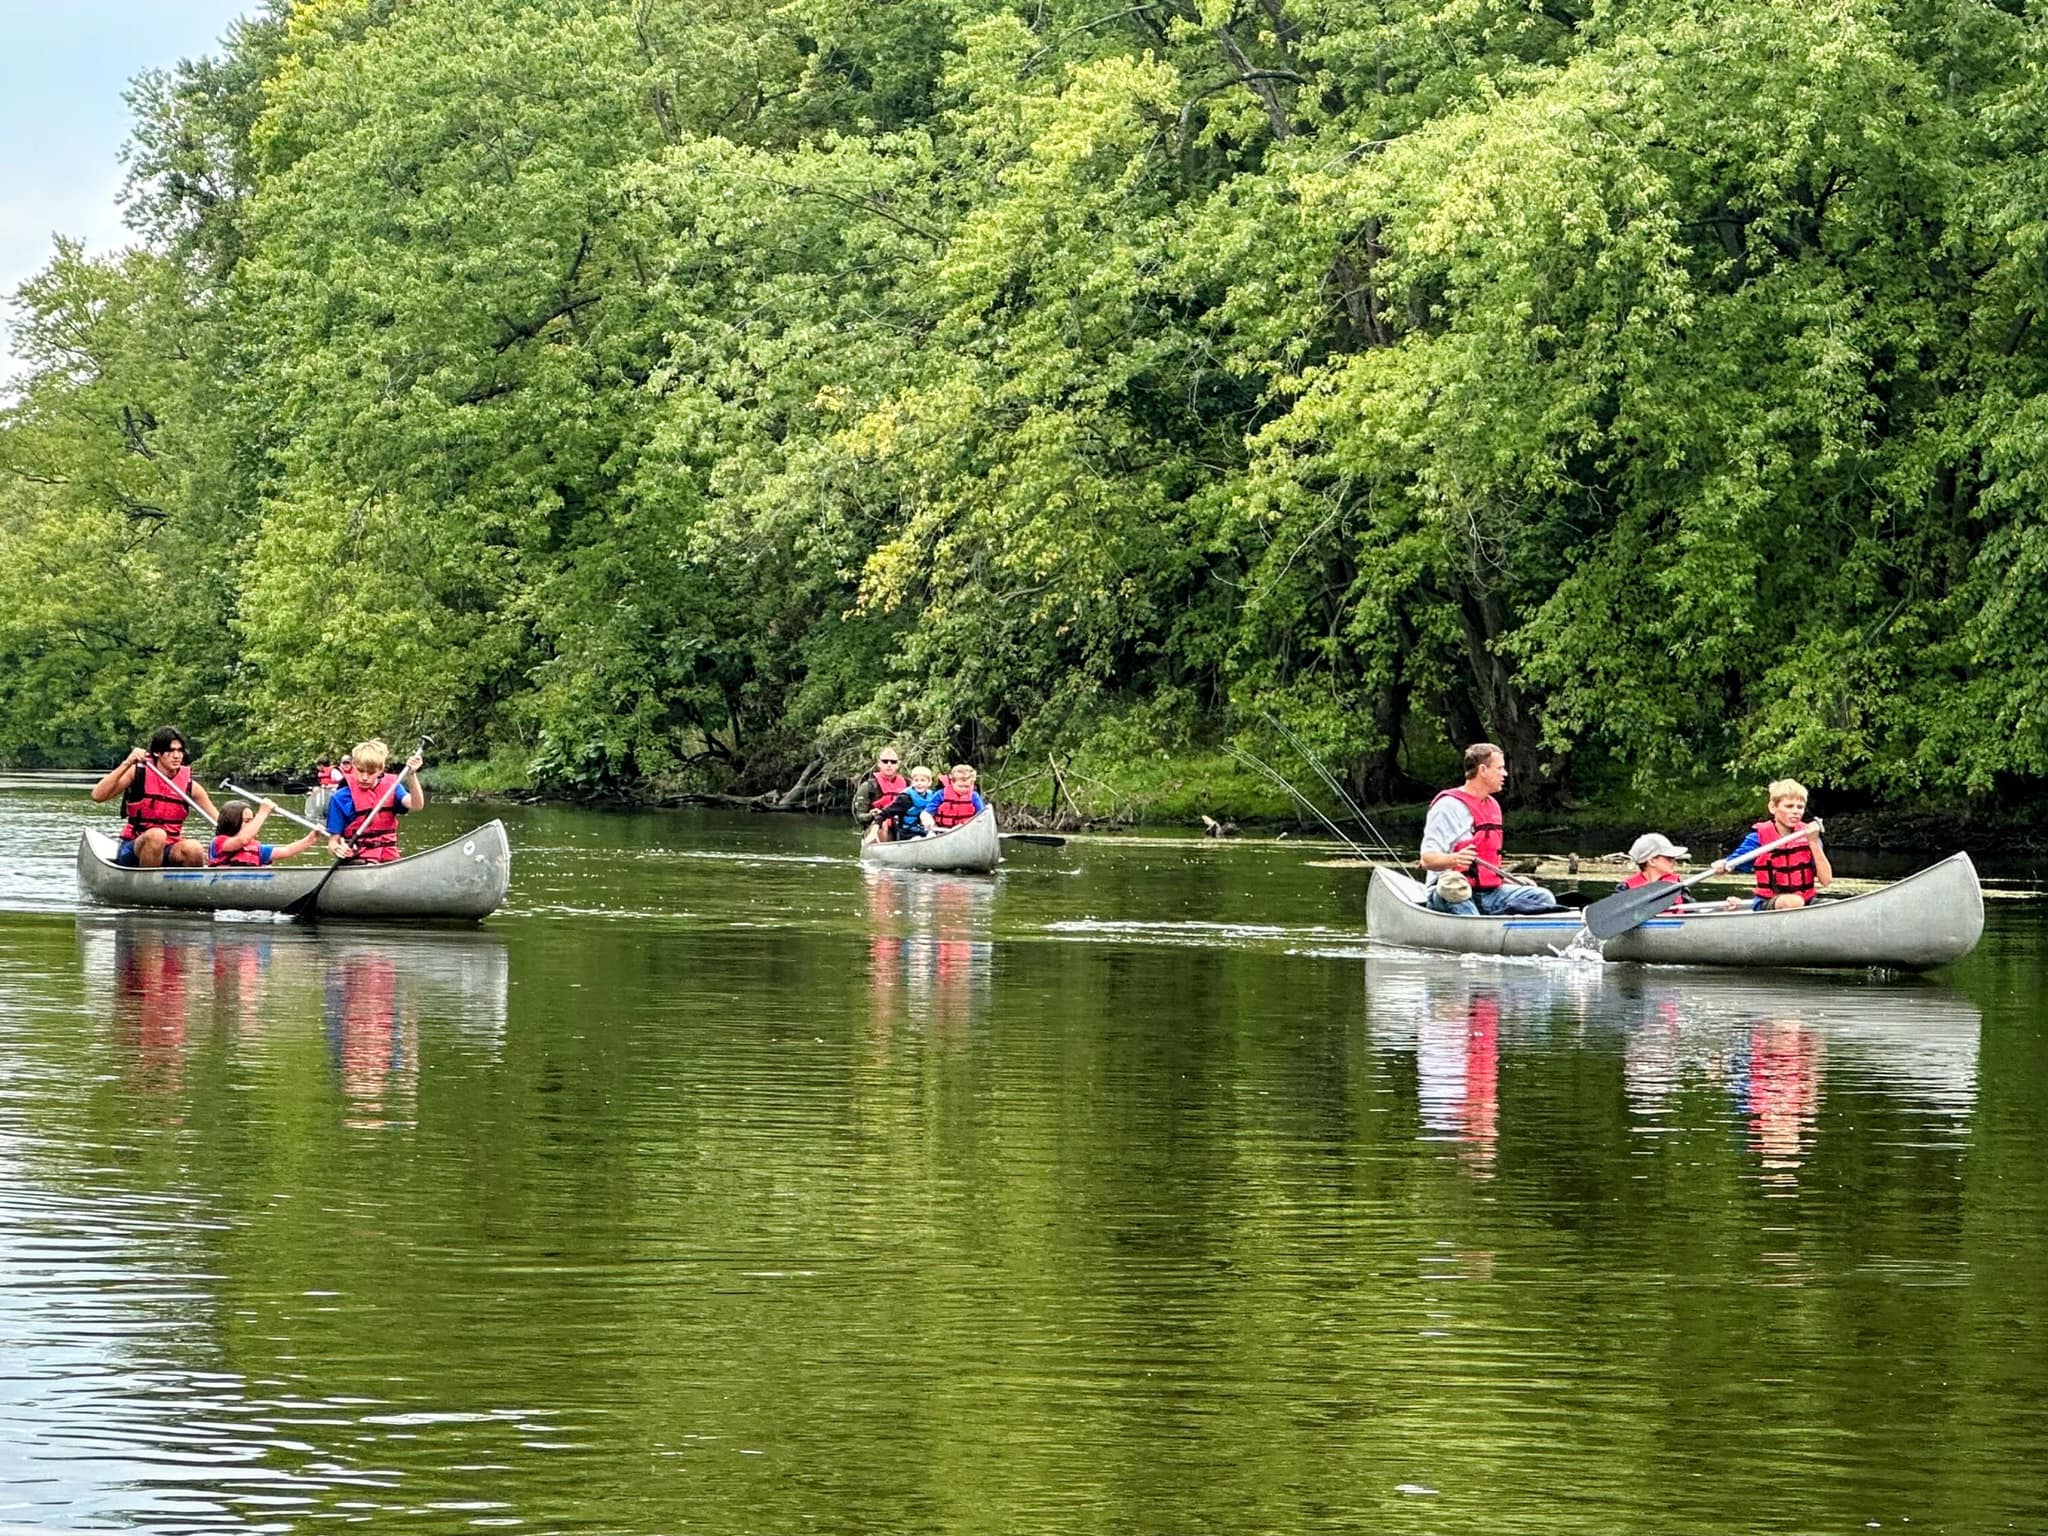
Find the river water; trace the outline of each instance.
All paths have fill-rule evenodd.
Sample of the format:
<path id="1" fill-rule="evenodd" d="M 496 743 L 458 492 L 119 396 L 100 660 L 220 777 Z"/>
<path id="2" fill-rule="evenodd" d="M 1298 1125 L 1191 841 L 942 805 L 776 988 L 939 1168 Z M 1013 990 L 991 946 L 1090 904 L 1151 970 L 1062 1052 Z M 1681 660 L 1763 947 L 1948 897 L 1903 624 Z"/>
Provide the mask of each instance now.
<path id="1" fill-rule="evenodd" d="M 1361 1532 L 2038 1531 L 2048 1525 L 2048 922 L 2039 906 L 1996 902 L 1978 955 L 1934 979 L 1737 975 L 1429 958 L 1368 949 L 1360 878 L 1282 844 L 1015 846 L 995 879 L 863 873 L 841 825 L 814 819 L 512 810 L 513 901 L 481 931 L 403 931 L 128 915 L 80 907 L 71 871 L 83 794 L 11 788 L 0 806 L 0 1529 L 712 1532 Z M 438 804 L 407 825 L 411 847 L 451 836 L 482 813 Z"/>

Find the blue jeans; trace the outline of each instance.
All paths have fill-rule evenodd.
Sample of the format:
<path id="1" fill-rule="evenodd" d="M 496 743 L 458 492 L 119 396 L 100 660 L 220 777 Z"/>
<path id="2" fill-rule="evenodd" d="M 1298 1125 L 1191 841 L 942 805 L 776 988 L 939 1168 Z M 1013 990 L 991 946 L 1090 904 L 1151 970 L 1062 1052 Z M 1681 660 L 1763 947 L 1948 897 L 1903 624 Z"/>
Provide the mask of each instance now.
<path id="1" fill-rule="evenodd" d="M 1547 912 L 1558 906 L 1553 893 L 1541 887 L 1504 885 L 1476 892 L 1473 899 L 1454 904 L 1444 903 L 1432 888 L 1428 904 L 1430 910 L 1461 916 L 1491 916 L 1515 913 Z"/>

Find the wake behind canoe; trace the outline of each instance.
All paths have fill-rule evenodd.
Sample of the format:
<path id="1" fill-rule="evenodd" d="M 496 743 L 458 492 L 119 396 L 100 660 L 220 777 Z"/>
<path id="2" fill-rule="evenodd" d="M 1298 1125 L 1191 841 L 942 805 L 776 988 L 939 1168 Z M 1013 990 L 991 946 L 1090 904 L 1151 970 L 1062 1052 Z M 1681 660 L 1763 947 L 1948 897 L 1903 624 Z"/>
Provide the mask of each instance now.
<path id="1" fill-rule="evenodd" d="M 494 820 L 446 844 L 384 864 L 351 864 L 335 871 L 319 896 L 319 916 L 357 919 L 479 920 L 499 908 L 510 887 L 510 849 L 503 822 Z M 76 868 L 81 889 L 97 902 L 112 906 L 198 910 L 280 911 L 313 890 L 327 872 L 325 865 L 191 868 L 133 868 L 115 864 L 116 839 L 89 829 L 81 834 Z"/>

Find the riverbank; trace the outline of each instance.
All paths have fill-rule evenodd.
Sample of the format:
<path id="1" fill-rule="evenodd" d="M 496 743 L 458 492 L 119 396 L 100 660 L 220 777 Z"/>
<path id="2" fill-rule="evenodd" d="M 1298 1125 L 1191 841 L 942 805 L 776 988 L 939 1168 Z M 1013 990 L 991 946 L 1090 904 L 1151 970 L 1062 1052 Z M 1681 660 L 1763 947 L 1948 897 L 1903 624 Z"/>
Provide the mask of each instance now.
<path id="1" fill-rule="evenodd" d="M 982 785 L 1016 826 L 1203 830 L 1206 821 L 1246 833 L 1329 832 L 1314 816 L 1255 770 L 1220 752 L 1179 752 L 1102 761 L 1083 754 L 1068 762 L 1000 765 L 984 772 Z M 1553 807 L 1510 807 L 1510 846 L 1535 852 L 1576 853 L 1591 859 L 1622 850 L 1643 830 L 1658 830 L 1682 843 L 1709 849 L 1738 841 L 1744 828 L 1765 814 L 1761 785 L 1725 779 L 1694 783 L 1653 798 L 1639 792 L 1611 793 Z M 2037 801 L 2009 805 L 1990 800 L 1907 806 L 1846 805 L 1824 786 L 1815 786 L 1813 804 L 1834 847 L 1889 853 L 1968 851 L 2002 856 L 2048 854 L 2048 807 Z M 534 785 L 518 757 L 501 753 L 491 759 L 441 765 L 428 771 L 429 788 L 445 794 L 583 804 L 673 805 L 741 797 L 706 797 L 650 784 L 643 793 L 602 797 L 554 794 Z M 1373 829 L 1398 848 L 1412 848 L 1420 837 L 1427 801 L 1364 807 Z M 1284 768 L 1298 788 L 1355 839 L 1371 841 L 1308 770 Z M 843 811 L 854 775 L 828 774 L 801 807 L 828 815 Z"/>

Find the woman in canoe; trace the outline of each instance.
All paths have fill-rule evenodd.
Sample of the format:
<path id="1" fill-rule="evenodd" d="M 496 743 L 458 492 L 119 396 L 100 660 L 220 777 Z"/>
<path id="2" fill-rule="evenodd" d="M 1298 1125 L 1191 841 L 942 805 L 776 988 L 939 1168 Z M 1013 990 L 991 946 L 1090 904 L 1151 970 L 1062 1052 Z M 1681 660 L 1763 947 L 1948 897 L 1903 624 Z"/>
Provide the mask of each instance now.
<path id="1" fill-rule="evenodd" d="M 1739 845 L 1709 868 L 1725 874 L 1731 863 L 1759 847 L 1805 829 L 1807 837 L 1754 859 L 1752 866 L 1755 878 L 1753 906 L 1757 909 L 1799 909 L 1814 900 L 1818 890 L 1832 883 L 1832 867 L 1821 845 L 1822 821 L 1802 822 L 1808 798 L 1807 788 L 1796 780 L 1784 779 L 1772 782 L 1768 789 L 1769 819 L 1755 824 Z"/>
<path id="2" fill-rule="evenodd" d="M 293 857 L 308 850 L 323 835 L 318 831 L 309 831 L 302 837 L 284 846 L 260 843 L 260 832 L 264 822 L 275 808 L 274 803 L 265 798 L 250 815 L 250 808 L 241 801 L 230 802 L 221 812 L 208 853 L 208 866 L 264 867 L 276 859 Z"/>
<path id="3" fill-rule="evenodd" d="M 326 815 L 330 851 L 337 858 L 351 858 L 370 863 L 392 862 L 399 858 L 398 815 L 424 808 L 427 799 L 416 774 L 423 760 L 417 752 L 409 758 L 396 782 L 385 770 L 390 750 L 381 739 L 360 742 L 350 754 L 349 772 L 330 799 Z"/>
<path id="4" fill-rule="evenodd" d="M 200 843 L 183 836 L 184 822 L 195 804 L 209 819 L 217 819 L 217 810 L 205 789 L 191 776 L 184 737 L 168 725 L 155 732 L 147 749 L 137 748 L 93 786 L 89 797 L 100 804 L 120 794 L 124 815 L 115 862 L 122 866 L 152 868 L 166 865 L 197 867 L 206 862 L 206 850 Z"/>

